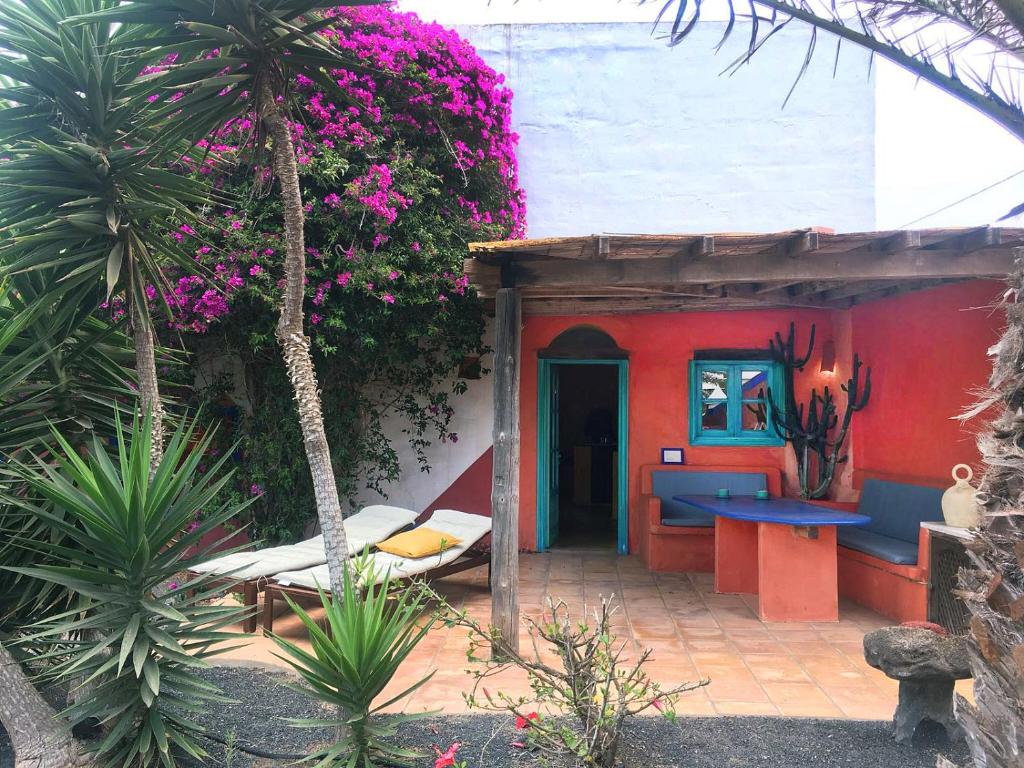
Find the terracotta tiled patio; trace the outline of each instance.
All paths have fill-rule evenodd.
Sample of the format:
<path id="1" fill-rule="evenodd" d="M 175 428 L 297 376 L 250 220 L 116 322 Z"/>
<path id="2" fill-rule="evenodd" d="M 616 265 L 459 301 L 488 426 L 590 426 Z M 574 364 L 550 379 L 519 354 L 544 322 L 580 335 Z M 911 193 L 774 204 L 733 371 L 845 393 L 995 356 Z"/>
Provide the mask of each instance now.
<path id="1" fill-rule="evenodd" d="M 615 625 L 620 638 L 631 640 L 634 650 L 651 647 L 650 675 L 665 686 L 703 677 L 712 679 L 709 686 L 684 696 L 677 706 L 680 715 L 763 715 L 868 719 L 890 719 L 896 704 L 897 684 L 863 662 L 862 639 L 866 632 L 892 622 L 854 604 L 842 603 L 838 623 L 814 624 L 764 623 L 757 618 L 752 597 L 714 594 L 711 574 L 656 574 L 646 571 L 638 557 L 618 557 L 611 553 L 566 551 L 521 556 L 521 608 L 524 613 L 539 613 L 547 597 L 560 598 L 575 609 L 613 593 L 621 602 Z M 467 711 L 462 694 L 470 689 L 473 680 L 467 673 L 465 632 L 438 626 L 422 642 L 384 695 L 408 686 L 427 670 L 437 670 L 432 681 L 399 706 L 408 710 L 439 709 L 451 713 Z M 490 597 L 486 587 L 485 568 L 437 582 L 450 601 L 486 622 L 490 614 Z M 250 646 L 230 652 L 227 659 L 277 664 L 272 641 L 258 633 Z M 488 681 L 488 687 L 512 694 L 526 690 L 525 677 L 514 669 Z M 286 612 L 275 621 L 275 630 L 292 640 L 302 636 L 301 624 Z M 970 681 L 962 681 L 958 689 L 967 695 Z"/>

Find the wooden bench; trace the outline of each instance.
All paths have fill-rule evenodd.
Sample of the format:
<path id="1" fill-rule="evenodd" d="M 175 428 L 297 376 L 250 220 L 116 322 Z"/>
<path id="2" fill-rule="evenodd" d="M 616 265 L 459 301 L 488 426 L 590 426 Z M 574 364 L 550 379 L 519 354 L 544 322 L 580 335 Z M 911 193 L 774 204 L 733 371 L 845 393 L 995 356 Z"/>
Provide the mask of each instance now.
<path id="1" fill-rule="evenodd" d="M 719 488 L 728 488 L 733 495 L 755 495 L 757 490 L 767 490 L 774 496 L 782 496 L 782 480 L 780 471 L 777 467 L 673 465 L 650 464 L 641 466 L 641 506 L 643 521 L 640 539 L 640 554 L 648 570 L 666 572 L 710 572 L 714 570 L 715 548 L 714 516 L 702 513 L 672 500 L 672 496 L 682 494 L 714 494 Z"/>

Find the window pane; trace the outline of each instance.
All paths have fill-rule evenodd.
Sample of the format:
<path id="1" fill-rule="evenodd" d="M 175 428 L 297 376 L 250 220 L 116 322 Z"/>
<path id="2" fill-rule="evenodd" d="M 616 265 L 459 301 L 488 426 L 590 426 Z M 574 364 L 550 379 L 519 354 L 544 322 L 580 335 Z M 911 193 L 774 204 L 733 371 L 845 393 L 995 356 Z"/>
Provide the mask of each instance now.
<path id="1" fill-rule="evenodd" d="M 716 430 L 723 431 L 727 429 L 727 404 L 723 401 L 717 402 L 708 402 L 702 403 L 701 409 L 701 430 Z"/>
<path id="2" fill-rule="evenodd" d="M 745 368 L 741 370 L 742 395 L 744 399 L 758 397 L 768 384 L 766 369 Z"/>
<path id="3" fill-rule="evenodd" d="M 764 400 L 755 400 L 742 402 L 742 431 L 764 431 L 768 429 L 767 416 L 767 412 Z"/>
<path id="4" fill-rule="evenodd" d="M 724 369 L 718 370 L 703 369 L 701 372 L 701 391 L 703 399 L 707 400 L 714 399 L 726 399 L 728 391 L 728 371 Z"/>

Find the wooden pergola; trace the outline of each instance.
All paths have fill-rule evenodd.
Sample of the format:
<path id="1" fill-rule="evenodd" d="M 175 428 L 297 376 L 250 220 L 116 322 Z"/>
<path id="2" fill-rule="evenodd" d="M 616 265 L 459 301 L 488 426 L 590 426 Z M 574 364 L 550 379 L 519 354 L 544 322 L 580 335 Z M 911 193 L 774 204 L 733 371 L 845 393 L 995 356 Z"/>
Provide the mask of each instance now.
<path id="1" fill-rule="evenodd" d="M 492 624 L 513 644 L 518 636 L 519 341 L 522 315 L 576 315 L 781 308 L 847 309 L 870 301 L 958 281 L 1007 277 L 1024 242 L 1024 229 L 987 227 L 837 233 L 821 227 L 770 233 L 725 233 L 653 235 L 613 234 L 472 243 L 464 269 L 481 296 L 494 301 L 496 320 L 494 380 L 494 466 L 492 482 Z"/>

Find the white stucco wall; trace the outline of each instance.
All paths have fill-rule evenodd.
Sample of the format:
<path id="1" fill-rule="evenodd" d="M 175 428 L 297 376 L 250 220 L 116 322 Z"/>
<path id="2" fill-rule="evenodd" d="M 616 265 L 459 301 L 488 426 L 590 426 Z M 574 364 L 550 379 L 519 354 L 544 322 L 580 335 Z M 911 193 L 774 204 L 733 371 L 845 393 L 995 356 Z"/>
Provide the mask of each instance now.
<path id="1" fill-rule="evenodd" d="M 727 78 L 719 73 L 744 50 L 745 41 L 736 35 L 715 55 L 723 26 L 715 22 L 700 26 L 687 44 L 672 48 L 652 35 L 651 23 L 504 24 L 457 27 L 488 63 L 505 74 L 514 91 L 513 120 L 520 139 L 521 182 L 527 193 L 529 237 L 606 232 L 764 231 L 818 225 L 844 230 L 869 229 L 874 225 L 874 93 L 863 54 L 850 50 L 834 78 L 830 56 L 817 56 L 785 109 L 782 105 L 802 62 L 807 36 L 802 32 L 784 32 L 760 53 L 756 63 Z"/>
<path id="2" fill-rule="evenodd" d="M 454 401 L 455 409 L 451 429 L 458 437 L 457 442 L 435 443 L 428 452 L 430 472 L 422 472 L 405 436 L 401 432 L 403 424 L 396 418 L 386 425 L 388 435 L 398 452 L 401 466 L 408 470 L 403 478 L 389 486 L 385 497 L 369 490 L 363 493 L 360 500 L 368 504 L 387 499 L 389 503 L 420 511 L 424 509 L 459 478 L 492 444 L 493 405 L 492 388 L 493 384 L 489 375 L 477 380 L 467 380 L 468 390 Z M 492 322 L 488 322 L 484 342 L 491 348 L 494 344 L 494 328 Z M 492 368 L 491 356 L 487 355 L 483 362 L 485 367 Z"/>
<path id="3" fill-rule="evenodd" d="M 761 54 L 757 63 L 728 78 L 719 74 L 744 47 L 739 36 L 715 55 L 722 27 L 714 22 L 699 29 L 688 44 L 672 49 L 652 36 L 650 22 L 470 25 L 457 27 L 492 67 L 504 73 L 514 92 L 513 125 L 521 137 L 518 156 L 527 200 L 529 237 L 607 232 L 767 231 L 818 225 L 844 230 L 871 229 L 874 224 L 874 91 L 865 77 L 867 59 L 852 50 L 844 60 L 850 65 L 833 77 L 831 57 L 817 57 L 784 110 L 783 102 L 802 61 L 806 34 L 785 35 Z M 456 401 L 457 444 L 436 444 L 430 452 L 431 473 L 420 473 L 396 422 L 389 428 L 408 474 L 387 489 L 390 502 L 420 510 L 430 504 L 490 447 L 493 409 L 490 378 L 470 383 L 470 390 Z"/>

